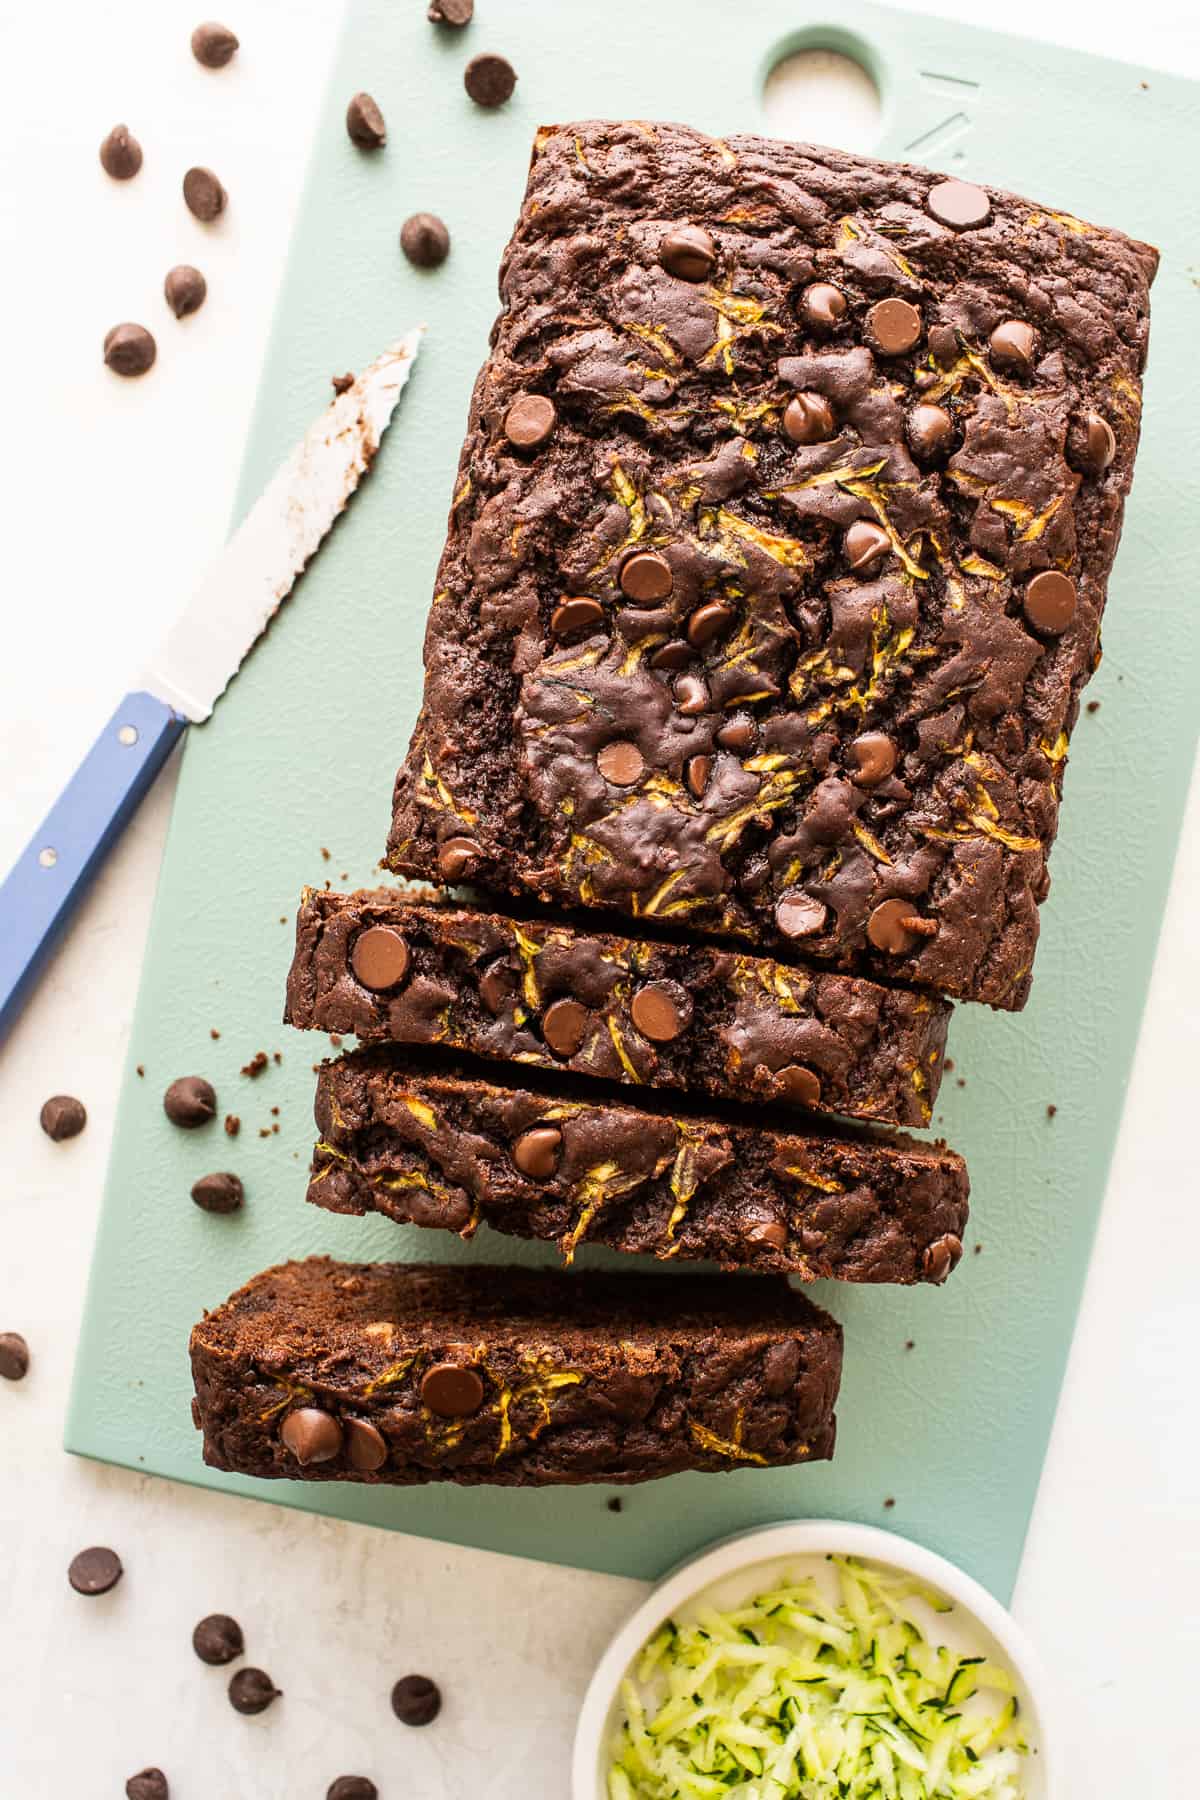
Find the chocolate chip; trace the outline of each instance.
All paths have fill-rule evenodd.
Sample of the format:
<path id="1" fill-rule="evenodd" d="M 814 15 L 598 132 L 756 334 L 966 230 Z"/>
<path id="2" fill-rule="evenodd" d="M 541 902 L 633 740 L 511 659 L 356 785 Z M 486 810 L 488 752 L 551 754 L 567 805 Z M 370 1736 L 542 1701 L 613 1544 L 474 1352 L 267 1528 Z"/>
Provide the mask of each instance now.
<path id="1" fill-rule="evenodd" d="M 872 570 L 892 549 L 891 541 L 886 531 L 877 523 L 867 520 L 856 520 L 846 530 L 843 541 L 843 548 L 850 570 L 856 574 L 864 574 Z"/>
<path id="2" fill-rule="evenodd" d="M 475 1413 L 483 1402 L 484 1384 L 476 1368 L 454 1363 L 440 1363 L 430 1368 L 423 1377 L 420 1390 L 422 1402 L 427 1409 L 440 1417 L 449 1418 L 467 1417 Z"/>
<path id="3" fill-rule="evenodd" d="M 782 896 L 775 906 L 775 920 L 780 931 L 789 938 L 801 938 L 814 935 L 822 931 L 826 923 L 827 911 L 825 905 L 801 891 L 793 891 Z"/>
<path id="4" fill-rule="evenodd" d="M 867 935 L 874 948 L 889 954 L 902 954 L 912 949 L 918 938 L 908 922 L 915 914 L 911 901 L 896 897 L 881 902 L 873 911 L 867 923 Z"/>
<path id="5" fill-rule="evenodd" d="M 327 1789 L 326 1800 L 378 1800 L 378 1791 L 375 1783 L 365 1776 L 351 1775 L 343 1775 L 335 1779 Z M 457 0 L 444 0 L 445 5 L 454 5 Z M 471 4 L 471 0 L 459 0 L 459 3 Z M 436 13 L 431 9 L 429 17 L 434 18 Z"/>
<path id="6" fill-rule="evenodd" d="M 580 1002 L 571 998 L 563 998 L 555 1001 L 546 1009 L 542 1024 L 543 1036 L 550 1049 L 561 1058 L 567 1059 L 576 1054 L 584 1041 L 591 1019 L 590 1011 Z"/>
<path id="7" fill-rule="evenodd" d="M 974 229 L 986 224 L 991 216 L 991 204 L 987 193 L 978 186 L 958 180 L 950 179 L 936 184 L 928 193 L 926 203 L 929 211 L 939 222 L 956 230 Z"/>
<path id="8" fill-rule="evenodd" d="M 926 1247 L 922 1257 L 922 1272 L 927 1279 L 935 1283 L 942 1283 L 961 1258 L 963 1246 L 960 1238 L 953 1234 L 944 1234 Z"/>
<path id="9" fill-rule="evenodd" d="M 430 1724 L 440 1712 L 442 1702 L 439 1688 L 431 1679 L 419 1675 L 409 1675 L 396 1682 L 391 1693 L 392 1710 L 400 1721 L 411 1726 L 424 1726 Z"/>
<path id="10" fill-rule="evenodd" d="M 386 142 L 386 127 L 383 114 L 377 103 L 369 93 L 357 92 L 348 103 L 345 119 L 347 133 L 352 141 L 360 148 L 370 150 L 382 147 Z"/>
<path id="11" fill-rule="evenodd" d="M 617 1496 L 610 1496 L 606 1502 L 607 1510 L 614 1513 L 620 1513 L 623 1509 L 623 1503 L 621 1498 Z"/>
<path id="12" fill-rule="evenodd" d="M 460 881 L 471 872 L 480 853 L 479 845 L 469 837 L 451 837 L 440 844 L 438 851 L 438 867 L 443 879 L 450 883 Z"/>
<path id="13" fill-rule="evenodd" d="M 464 72 L 464 85 L 469 96 L 476 104 L 486 108 L 498 107 L 509 99 L 516 85 L 517 76 L 511 65 L 505 58 L 492 54 L 475 56 L 467 65 Z"/>
<path id="14" fill-rule="evenodd" d="M 922 320 L 918 309 L 910 303 L 896 297 L 890 297 L 876 303 L 869 310 L 866 317 L 866 329 L 874 344 L 881 354 L 888 356 L 900 355 L 912 349 L 920 339 L 922 331 Z"/>
<path id="15" fill-rule="evenodd" d="M 712 760 L 710 756 L 701 754 L 690 758 L 685 765 L 684 774 L 686 785 L 692 797 L 698 800 L 702 798 L 706 790 L 711 771 Z"/>
<path id="16" fill-rule="evenodd" d="M 335 1459 L 342 1449 L 343 1433 L 339 1422 L 332 1414 L 313 1406 L 302 1406 L 289 1411 L 284 1417 L 280 1431 L 281 1441 L 302 1467 L 323 1463 Z"/>
<path id="17" fill-rule="evenodd" d="M 202 1618 L 193 1629 L 192 1640 L 193 1651 L 201 1661 L 210 1666 L 222 1666 L 242 1655 L 245 1647 L 243 1633 L 237 1621 L 228 1615 L 214 1614 Z"/>
<path id="18" fill-rule="evenodd" d="M 523 394 L 515 398 L 507 409 L 504 420 L 504 430 L 509 442 L 519 449 L 534 449 L 546 444 L 553 432 L 557 417 L 553 402 L 546 396 L 539 394 Z"/>
<path id="19" fill-rule="evenodd" d="M 22 1380 L 28 1372 L 30 1357 L 27 1342 L 21 1334 L 14 1332 L 1 1332 L 0 1337 L 0 1377 L 10 1381 Z"/>
<path id="20" fill-rule="evenodd" d="M 683 224 L 668 231 L 662 240 L 659 251 L 659 260 L 664 269 L 679 278 L 692 282 L 698 282 L 706 279 L 714 267 L 717 257 L 716 245 L 710 234 L 702 228 L 691 224 Z"/>
<path id="21" fill-rule="evenodd" d="M 201 222 L 211 223 L 224 212 L 228 197 L 225 189 L 213 171 L 200 165 L 187 170 L 183 180 L 183 195 L 189 211 Z"/>
<path id="22" fill-rule="evenodd" d="M 597 756 L 597 766 L 602 776 L 613 785 L 623 787 L 631 786 L 638 781 L 644 770 L 644 759 L 637 745 L 629 740 L 615 740 L 602 747 Z"/>
<path id="23" fill-rule="evenodd" d="M 400 231 L 400 242 L 403 253 L 411 264 L 420 268 L 435 268 L 445 261 L 450 249 L 450 233 L 441 218 L 428 212 L 418 212 L 406 219 Z"/>
<path id="24" fill-rule="evenodd" d="M 395 928 L 384 925 L 374 925 L 361 932 L 355 940 L 351 954 L 351 967 L 358 981 L 372 991 L 383 991 L 396 986 L 404 979 L 409 967 L 410 953 L 404 936 Z"/>
<path id="25" fill-rule="evenodd" d="M 800 445 L 810 445 L 830 439 L 836 429 L 832 407 L 822 395 L 801 391 L 790 400 L 783 415 L 783 427 L 788 438 Z"/>
<path id="26" fill-rule="evenodd" d="M 209 69 L 217 69 L 227 66 L 239 48 L 239 40 L 229 28 L 212 20 L 199 24 L 191 34 L 191 47 L 193 55 L 200 64 Z"/>
<path id="27" fill-rule="evenodd" d="M 424 1227 L 444 1229 L 460 1232 L 470 1222 L 471 1208 L 466 1196 L 460 1191 L 452 1193 L 444 1191 L 435 1196 L 420 1187 L 408 1187 L 404 1193 L 404 1203 L 407 1214 L 413 1224 Z"/>
<path id="28" fill-rule="evenodd" d="M 688 642 L 695 649 L 702 648 L 718 636 L 726 632 L 736 617 L 736 610 L 724 601 L 712 600 L 701 605 L 689 616 L 686 629 Z"/>
<path id="29" fill-rule="evenodd" d="M 67 1095 L 56 1095 L 49 1098 L 41 1107 L 39 1117 L 41 1128 L 46 1135 L 56 1142 L 73 1138 L 84 1130 L 87 1120 L 86 1109 L 76 1097 Z"/>
<path id="30" fill-rule="evenodd" d="M 655 552 L 639 552 L 628 558 L 621 568 L 619 582 L 622 592 L 637 605 L 653 605 L 670 596 L 674 586 L 671 567 L 663 556 Z"/>
<path id="31" fill-rule="evenodd" d="M 208 1123 L 215 1115 L 217 1107 L 217 1096 L 211 1084 L 204 1078 L 197 1076 L 186 1076 L 172 1082 L 163 1096 L 163 1108 L 169 1120 L 183 1129 L 194 1129 Z"/>
<path id="32" fill-rule="evenodd" d="M 161 1770 L 155 1767 L 147 1767 L 128 1778 L 125 1784 L 125 1793 L 128 1800 L 168 1800 L 169 1792 L 167 1779 Z"/>
<path id="33" fill-rule="evenodd" d="M 1048 570 L 1037 574 L 1028 584 L 1022 596 L 1023 609 L 1027 618 L 1038 629 L 1055 636 L 1065 630 L 1073 620 L 1077 606 L 1077 592 L 1074 582 L 1060 571 Z"/>
<path id="34" fill-rule="evenodd" d="M 387 1462 L 388 1452 L 386 1440 L 376 1426 L 368 1421 L 350 1418 L 344 1421 L 343 1427 L 347 1460 L 354 1469 L 361 1473 L 374 1473 Z"/>
<path id="35" fill-rule="evenodd" d="M 143 164 L 143 154 L 140 144 L 130 133 L 126 124 L 118 124 L 109 132 L 100 145 L 99 158 L 104 171 L 115 180 L 128 180 L 137 174 Z"/>
<path id="36" fill-rule="evenodd" d="M 200 1177 L 191 1187 L 191 1197 L 198 1207 L 210 1213 L 229 1214 L 241 1209 L 244 1198 L 243 1183 L 236 1174 L 229 1172 L 217 1172 Z"/>
<path id="37" fill-rule="evenodd" d="M 692 1004 L 684 989 L 675 982 L 665 981 L 644 984 L 634 995 L 631 1004 L 631 1015 L 634 1025 L 641 1035 L 656 1043 L 671 1043 L 686 1030 L 692 1015 Z"/>
<path id="38" fill-rule="evenodd" d="M 244 1715 L 256 1715 L 266 1710 L 281 1693 L 263 1670 L 248 1666 L 236 1672 L 229 1683 L 228 1696 L 231 1704 L 236 1711 Z"/>
<path id="39" fill-rule="evenodd" d="M 684 716 L 693 717 L 703 714 L 708 708 L 710 701 L 710 693 L 707 683 L 698 674 L 686 673 L 679 676 L 673 685 L 673 697 L 678 711 Z"/>
<path id="40" fill-rule="evenodd" d="M 661 671 L 676 671 L 684 667 L 693 660 L 694 652 L 691 645 L 684 639 L 673 639 L 658 648 L 649 659 L 651 668 Z"/>
<path id="41" fill-rule="evenodd" d="M 815 330 L 827 330 L 833 328 L 846 313 L 848 303 L 843 293 L 833 285 L 826 283 L 815 283 L 805 289 L 800 298 L 798 310 L 803 321 Z"/>
<path id="42" fill-rule="evenodd" d="M 109 1592 L 121 1578 L 123 1571 L 121 1560 L 113 1550 L 107 1547 L 95 1546 L 80 1551 L 71 1561 L 67 1575 L 71 1586 L 80 1595 L 95 1596 Z"/>
<path id="43" fill-rule="evenodd" d="M 550 621 L 551 633 L 562 642 L 582 634 L 591 632 L 603 624 L 604 617 L 603 608 L 595 599 L 580 596 L 564 598 L 553 610 Z"/>
<path id="44" fill-rule="evenodd" d="M 870 732 L 861 735 L 850 744 L 848 753 L 852 766 L 852 779 L 857 786 L 872 787 L 886 779 L 895 769 L 897 757 L 896 746 L 886 734 L 879 732 Z"/>
<path id="45" fill-rule="evenodd" d="M 124 377 L 137 377 L 149 371 L 156 359 L 157 349 L 155 339 L 145 327 L 133 322 L 123 322 L 110 329 L 103 340 L 103 360 L 110 370 Z"/>
<path id="46" fill-rule="evenodd" d="M 548 1180 L 556 1171 L 561 1153 L 563 1140 L 561 1131 L 551 1126 L 541 1126 L 525 1131 L 514 1143 L 512 1154 L 515 1165 L 522 1173 L 535 1180 Z"/>
<path id="47" fill-rule="evenodd" d="M 1007 320 L 996 326 L 989 336 L 989 352 L 992 365 L 999 369 L 1020 374 L 1028 374 L 1033 366 L 1036 343 L 1035 331 L 1028 323 L 1018 320 Z"/>
<path id="48" fill-rule="evenodd" d="M 1072 466 L 1084 473 L 1095 475 L 1102 473 L 1112 462 L 1116 452 L 1116 438 L 1110 423 L 1097 413 L 1090 412 L 1072 421 L 1067 441 L 1067 454 Z"/>
<path id="49" fill-rule="evenodd" d="M 474 0 L 432 0 L 427 13 L 427 18 L 432 22 L 458 28 L 464 27 L 472 20 L 474 8 Z"/>
<path id="50" fill-rule="evenodd" d="M 177 265 L 168 271 L 164 281 L 164 295 L 170 308 L 177 319 L 194 314 L 206 299 L 207 287 L 205 278 L 199 270 L 190 265 Z"/>
<path id="51" fill-rule="evenodd" d="M 484 971 L 479 982 L 480 999 L 493 1016 L 498 1016 L 505 1011 L 515 997 L 518 987 L 517 973 L 504 958 L 499 958 Z"/>
<path id="52" fill-rule="evenodd" d="M 953 437 L 953 422 L 948 412 L 940 406 L 930 403 L 924 403 L 915 407 L 909 415 L 906 424 L 907 438 L 913 454 L 921 461 L 931 461 L 947 448 Z"/>
<path id="53" fill-rule="evenodd" d="M 800 1105 L 814 1107 L 819 1104 L 821 1096 L 821 1082 L 813 1071 L 801 1065 L 788 1065 L 776 1073 L 772 1090 L 778 1097 Z"/>
<path id="54" fill-rule="evenodd" d="M 740 755 L 754 748 L 757 741 L 757 726 L 751 718 L 744 714 L 736 714 L 719 727 L 716 734 L 716 741 L 720 746 Z"/>
<path id="55" fill-rule="evenodd" d="M 786 1226 L 778 1220 L 761 1220 L 750 1224 L 745 1233 L 745 1240 L 750 1246 L 780 1249 L 786 1248 L 788 1235 Z"/>

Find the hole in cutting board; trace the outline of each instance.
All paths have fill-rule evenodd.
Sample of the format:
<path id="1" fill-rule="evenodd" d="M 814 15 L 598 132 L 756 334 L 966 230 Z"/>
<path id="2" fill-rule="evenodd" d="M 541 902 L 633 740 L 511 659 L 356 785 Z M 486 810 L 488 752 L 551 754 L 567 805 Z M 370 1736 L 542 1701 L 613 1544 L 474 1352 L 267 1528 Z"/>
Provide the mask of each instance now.
<path id="1" fill-rule="evenodd" d="M 763 103 L 770 131 L 780 136 L 857 151 L 870 150 L 878 135 L 882 111 L 881 95 L 875 81 L 861 61 L 839 49 L 809 46 L 782 57 L 770 68 L 764 84 Z"/>

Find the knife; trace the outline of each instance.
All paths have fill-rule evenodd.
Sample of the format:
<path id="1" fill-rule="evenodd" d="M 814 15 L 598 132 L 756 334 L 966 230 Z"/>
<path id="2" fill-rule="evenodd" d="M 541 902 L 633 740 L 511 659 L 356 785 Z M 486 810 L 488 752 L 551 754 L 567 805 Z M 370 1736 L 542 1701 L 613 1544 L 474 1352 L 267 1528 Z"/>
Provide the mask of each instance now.
<path id="1" fill-rule="evenodd" d="M 81 898 L 188 724 L 206 720 L 369 469 L 416 357 L 423 328 L 416 329 L 381 353 L 317 418 L 275 475 L 177 620 L 134 691 L 126 695 L 0 888 L 0 1042 L 13 1024 Z"/>

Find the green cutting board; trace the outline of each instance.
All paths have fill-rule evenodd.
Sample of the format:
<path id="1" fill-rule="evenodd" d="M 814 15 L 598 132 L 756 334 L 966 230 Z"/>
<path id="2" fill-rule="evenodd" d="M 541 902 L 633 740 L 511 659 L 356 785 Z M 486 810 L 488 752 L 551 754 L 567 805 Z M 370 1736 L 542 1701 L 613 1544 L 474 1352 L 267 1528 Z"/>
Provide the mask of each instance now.
<path id="1" fill-rule="evenodd" d="M 419 0 L 353 0 L 322 116 L 240 486 L 244 509 L 327 396 L 330 374 L 361 365 L 406 326 L 425 318 L 430 334 L 374 474 L 208 726 L 190 732 L 146 958 L 66 1433 L 70 1450 L 187 1481 L 422 1535 L 648 1577 L 710 1539 L 766 1521 L 807 1514 L 886 1522 L 960 1563 L 1002 1597 L 1010 1593 L 1043 1460 L 1134 1047 L 1194 748 L 1200 652 L 1190 571 L 1196 502 L 1199 296 L 1188 259 L 1200 256 L 1194 157 L 1198 90 L 1183 81 L 955 25 L 838 0 L 838 31 L 804 30 L 805 0 L 656 0 L 564 7 L 560 0 L 492 0 L 466 33 L 433 29 Z M 547 1260 L 547 1250 L 485 1233 L 469 1248 L 450 1235 L 331 1216 L 303 1204 L 315 1062 L 326 1042 L 279 1027 L 295 900 L 304 883 L 370 881 L 386 837 L 391 784 L 418 707 L 422 634 L 473 379 L 485 352 L 499 260 L 522 194 L 532 136 L 539 123 L 600 115 L 682 120 L 715 133 L 763 130 L 762 79 L 781 53 L 812 41 L 853 50 L 873 70 L 884 100 L 878 151 L 1002 185 L 1160 244 L 1142 454 L 1106 618 L 1106 658 L 1075 736 L 1032 1003 L 1016 1018 L 960 1007 L 938 1127 L 967 1155 L 974 1183 L 969 1254 L 944 1290 L 827 1289 L 819 1294 L 847 1327 L 837 1460 L 819 1468 L 679 1477 L 627 1491 L 622 1513 L 608 1512 L 604 1488 L 536 1492 L 259 1484 L 204 1469 L 189 1415 L 188 1329 L 254 1271 L 289 1256 Z M 190 1071 L 211 1077 L 241 1136 L 172 1129 L 160 1107 L 166 1082 Z M 443 214 L 454 238 L 449 263 L 431 274 L 410 270 L 396 248 L 400 221 L 419 208 Z M 475 109 L 461 87 L 464 61 L 485 48 L 508 55 L 521 75 L 514 99 L 497 113 Z M 365 157 L 346 142 L 344 104 L 362 86 L 376 94 L 390 125 L 386 151 Z M 203 1215 L 188 1199 L 191 1182 L 216 1166 L 241 1172 L 248 1203 L 231 1219 Z M 259 1048 L 283 1054 L 255 1081 L 238 1071 Z M 1113 1329 L 1134 1328 L 1137 1291 Z"/>

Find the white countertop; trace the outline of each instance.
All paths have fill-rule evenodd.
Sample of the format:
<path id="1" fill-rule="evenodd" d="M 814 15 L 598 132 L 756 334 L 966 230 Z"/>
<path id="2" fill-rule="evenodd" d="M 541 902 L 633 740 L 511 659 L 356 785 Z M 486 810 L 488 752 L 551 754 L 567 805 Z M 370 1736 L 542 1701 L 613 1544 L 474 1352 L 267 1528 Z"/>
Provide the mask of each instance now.
<path id="1" fill-rule="evenodd" d="M 337 1773 L 371 1773 L 384 1800 L 510 1800 L 563 1795 L 574 1712 L 593 1662 L 641 1584 L 429 1543 L 169 1484 L 68 1458 L 59 1447 L 77 1324 L 171 789 L 168 776 L 142 810 L 0 1060 L 0 1141 L 7 1147 L 0 1327 L 24 1332 L 35 1360 L 25 1383 L 0 1383 L 0 1795 L 119 1797 L 128 1774 L 151 1762 L 168 1771 L 173 1800 L 318 1800 Z M 0 869 L 16 856 L 199 568 L 220 546 L 339 7 L 333 0 L 239 0 L 227 16 L 244 43 L 234 67 L 212 76 L 191 62 L 187 37 L 201 9 L 178 0 L 126 0 L 91 8 L 26 4 L 1 16 L 0 352 L 17 498 L 8 511 L 0 668 Z M 1182 1796 L 1191 1784 L 1195 1666 L 1200 1644 L 1200 1449 L 1194 1397 L 1200 1222 L 1190 1111 L 1200 1052 L 1200 783 L 1196 781 L 1084 1306 L 1014 1608 L 1062 1679 L 1071 1777 L 1064 1800 Z M 1200 76 L 1200 24 L 1192 7 L 1144 0 L 1135 16 L 1080 3 L 944 1 L 949 13 Z M 224 1696 L 225 1674 L 199 1665 L 188 1642 L 197 1617 L 229 1610 L 286 1697 L 260 1719 L 235 1718 Z M 103 330 L 121 318 L 145 319 L 160 338 L 160 365 L 144 383 L 115 381 L 100 364 Z M 226 229 L 205 243 L 177 203 L 178 169 L 211 161 L 233 196 Z M 87 1602 L 69 1592 L 64 1570 L 76 1548 L 99 1541 L 119 1549 L 128 1572 L 112 1596 Z M 386 1704 L 391 1682 L 410 1670 L 434 1675 L 447 1696 L 442 1718 L 422 1733 L 397 1725 Z M 177 327 L 160 300 L 166 266 L 193 258 L 206 269 L 211 297 L 197 317 Z M 117 119 L 128 120 L 147 153 L 138 181 L 114 189 L 96 163 L 98 140 Z M 91 1120 L 82 1138 L 56 1147 L 37 1128 L 41 1100 L 63 1090 L 84 1098 Z M 480 0 L 474 47 L 503 50 L 505 0 Z"/>

